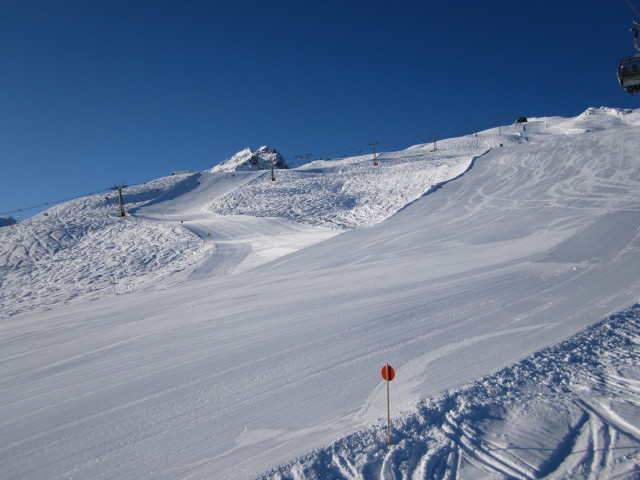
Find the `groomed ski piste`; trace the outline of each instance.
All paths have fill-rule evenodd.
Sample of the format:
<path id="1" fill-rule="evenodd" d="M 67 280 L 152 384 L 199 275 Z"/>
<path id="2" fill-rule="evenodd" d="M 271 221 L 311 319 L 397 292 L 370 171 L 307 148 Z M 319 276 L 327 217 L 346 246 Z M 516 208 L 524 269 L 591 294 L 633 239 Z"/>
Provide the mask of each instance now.
<path id="1" fill-rule="evenodd" d="M 123 190 L 127 217 L 117 218 L 114 195 L 85 197 L 58 206 L 21 223 L 0 227 L 0 471 L 4 479 L 118 478 L 253 479 L 639 479 L 640 470 L 640 110 L 593 108 L 574 118 L 548 117 L 459 137 L 381 154 L 375 167 L 371 155 L 315 162 L 296 169 L 277 170 L 275 182 L 266 171 L 210 171 L 164 178 Z M 392 444 L 387 446 L 386 387 L 379 370 L 388 362 L 397 372 L 391 387 Z"/>

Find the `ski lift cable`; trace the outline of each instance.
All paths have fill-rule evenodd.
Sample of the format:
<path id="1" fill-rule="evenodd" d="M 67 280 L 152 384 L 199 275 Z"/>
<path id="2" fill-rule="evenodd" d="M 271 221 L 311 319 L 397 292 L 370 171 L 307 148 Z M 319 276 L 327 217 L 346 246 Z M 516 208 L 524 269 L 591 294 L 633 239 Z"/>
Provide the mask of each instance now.
<path id="1" fill-rule="evenodd" d="M 41 203 L 41 204 L 25 207 L 13 209 L 13 210 L 4 212 L 0 212 L 0 216 L 8 215 L 13 213 L 17 213 L 43 207 L 52 207 L 68 201 L 76 200 L 81 198 L 93 196 L 108 193 L 109 190 L 113 190 L 113 188 L 105 188 L 96 191 L 82 194 L 79 194 L 61 199 L 53 200 Z M 126 186 L 130 187 L 140 185 L 136 183 L 136 184 Z M 124 185 L 125 181 L 121 181 L 121 185 Z"/>
<path id="2" fill-rule="evenodd" d="M 635 7 L 632 3 L 631 0 L 625 0 L 625 1 L 629 7 L 635 14 L 638 18 L 639 20 L 640 18 L 640 12 Z"/>
<path id="3" fill-rule="evenodd" d="M 366 156 L 371 154 L 369 153 L 365 153 L 366 147 L 360 147 L 356 148 L 350 148 L 329 152 L 325 152 L 314 155 L 315 159 L 331 158 L 335 155 L 344 155 L 355 154 L 355 156 Z M 497 127 L 488 124 L 486 125 L 475 125 L 477 128 L 446 132 L 438 135 L 438 140 L 443 140 L 476 133 L 479 131 Z M 401 141 L 381 141 L 377 143 L 384 147 L 385 145 L 391 148 L 398 148 L 420 144 L 428 144 L 434 141 L 423 138 L 416 138 L 412 140 L 407 140 L 406 138 Z M 500 124 L 508 125 L 508 122 L 497 121 Z"/>
<path id="4" fill-rule="evenodd" d="M 16 209 L 9 211 L 4 212 L 0 212 L 0 216 L 8 215 L 14 213 L 18 213 L 38 208 L 45 207 L 53 206 L 69 201 L 74 200 L 85 197 L 96 195 L 103 193 L 106 189 L 86 194 L 69 197 L 62 199 L 54 200 L 35 205 L 30 206 Z"/>

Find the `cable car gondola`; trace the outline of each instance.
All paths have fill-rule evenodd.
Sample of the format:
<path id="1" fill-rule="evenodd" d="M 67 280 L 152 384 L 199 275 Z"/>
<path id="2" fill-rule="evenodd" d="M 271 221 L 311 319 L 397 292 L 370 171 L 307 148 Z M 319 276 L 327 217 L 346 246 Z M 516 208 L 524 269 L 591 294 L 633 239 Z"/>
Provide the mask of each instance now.
<path id="1" fill-rule="evenodd" d="M 618 80 L 621 86 L 630 94 L 640 93 L 640 54 L 636 54 L 622 59 L 618 63 Z"/>
<path id="2" fill-rule="evenodd" d="M 638 53 L 621 59 L 619 60 L 617 72 L 618 80 L 621 86 L 630 94 L 640 93 L 640 47 L 638 43 L 638 32 L 640 29 L 640 22 L 633 22 L 636 26 L 631 30 L 635 32 L 634 42 L 634 46 Z"/>

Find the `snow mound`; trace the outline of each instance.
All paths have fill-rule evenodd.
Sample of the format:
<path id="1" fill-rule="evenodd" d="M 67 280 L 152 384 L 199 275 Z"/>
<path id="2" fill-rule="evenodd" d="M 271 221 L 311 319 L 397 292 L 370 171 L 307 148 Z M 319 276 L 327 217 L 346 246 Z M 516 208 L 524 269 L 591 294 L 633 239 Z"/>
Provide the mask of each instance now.
<path id="1" fill-rule="evenodd" d="M 230 157 L 208 171 L 212 173 L 219 172 L 248 171 L 269 170 L 272 163 L 274 169 L 288 169 L 289 166 L 280 153 L 273 149 L 267 146 L 263 146 L 254 152 L 249 147 L 243 150 Z"/>
<path id="2" fill-rule="evenodd" d="M 547 348 L 491 375 L 422 402 L 415 414 L 393 419 L 391 447 L 387 445 L 386 418 L 370 429 L 352 434 L 332 444 L 266 473 L 259 478 L 266 480 L 385 478 L 454 478 L 463 479 L 492 478 L 638 478 L 640 471 L 640 359 L 636 353 L 640 336 L 640 303 L 626 311 L 617 314 L 559 345 Z"/>
<path id="3" fill-rule="evenodd" d="M 568 119 L 562 119 L 551 123 L 552 127 L 552 133 L 558 133 L 573 134 L 599 131 L 636 126 L 640 125 L 640 111 L 636 110 L 602 107 L 598 108 L 589 108 L 584 112 L 576 117 Z"/>

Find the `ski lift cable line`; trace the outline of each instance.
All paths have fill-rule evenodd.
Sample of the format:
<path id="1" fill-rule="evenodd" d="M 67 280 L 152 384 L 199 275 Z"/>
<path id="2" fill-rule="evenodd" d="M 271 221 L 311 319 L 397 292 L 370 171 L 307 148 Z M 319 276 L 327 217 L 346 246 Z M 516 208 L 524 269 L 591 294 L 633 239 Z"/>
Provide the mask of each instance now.
<path id="1" fill-rule="evenodd" d="M 398 148 L 411 146 L 419 144 L 425 144 L 432 143 L 434 140 L 429 140 L 425 133 L 425 137 L 410 139 L 404 139 L 400 141 L 380 141 L 376 142 L 382 147 L 381 155 L 386 150 L 392 150 Z M 330 152 L 325 152 L 314 155 L 315 160 L 333 158 L 337 155 L 339 156 L 352 154 L 355 156 L 365 156 L 370 155 L 370 146 L 362 146 L 353 148 L 347 148 Z M 480 131 L 498 127 L 490 125 L 481 126 L 476 124 L 473 129 L 466 129 L 463 131 L 451 132 L 442 134 L 438 134 L 438 140 L 444 140 L 477 133 Z M 298 157 L 294 154 L 294 158 Z"/>
<path id="2" fill-rule="evenodd" d="M 52 206 L 65 202 L 85 197 L 99 194 L 103 193 L 106 189 L 102 189 L 102 190 L 90 193 L 78 195 L 61 199 L 49 201 L 36 205 L 25 207 L 15 209 L 10 211 L 0 212 L 2 216 L 14 213 L 17 213 L 34 209 L 43 207 Z"/>
<path id="3" fill-rule="evenodd" d="M 17 213 L 43 207 L 54 206 L 59 204 L 65 202 L 82 198 L 96 195 L 101 194 L 108 193 L 109 190 L 113 190 L 112 186 L 100 190 L 88 193 L 80 194 L 75 195 L 70 197 L 44 202 L 40 204 L 27 207 L 17 208 L 10 211 L 0 212 L 0 216 L 7 215 L 13 213 Z M 142 185 L 146 182 L 129 185 L 126 187 L 132 187 Z M 125 182 L 121 182 L 123 186 Z"/>
<path id="4" fill-rule="evenodd" d="M 625 1 L 629 7 L 635 14 L 638 18 L 639 20 L 640 18 L 640 12 L 635 7 L 632 3 L 631 0 L 625 0 Z"/>

